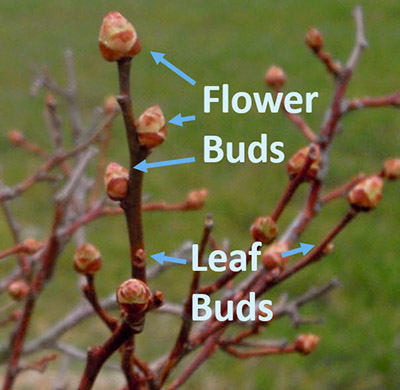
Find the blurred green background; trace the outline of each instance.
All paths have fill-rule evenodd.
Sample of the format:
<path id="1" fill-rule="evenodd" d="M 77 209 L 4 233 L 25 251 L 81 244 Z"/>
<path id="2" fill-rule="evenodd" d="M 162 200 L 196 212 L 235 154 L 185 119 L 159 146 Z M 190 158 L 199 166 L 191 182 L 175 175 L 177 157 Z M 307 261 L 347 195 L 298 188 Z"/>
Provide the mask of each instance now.
<path id="1" fill-rule="evenodd" d="M 103 61 L 97 50 L 97 34 L 103 15 L 110 10 L 118 10 L 134 23 L 143 45 L 143 51 L 134 61 L 132 79 L 135 110 L 138 114 L 150 105 L 160 104 L 168 120 L 180 112 L 184 115 L 196 115 L 197 120 L 181 129 L 171 126 L 167 142 L 150 157 L 154 161 L 191 156 L 197 156 L 197 164 L 156 170 L 146 175 L 145 191 L 154 198 L 173 202 L 183 200 L 190 189 L 205 187 L 211 191 L 206 210 L 177 214 L 145 214 L 145 232 L 147 253 L 170 252 L 185 239 L 198 240 L 205 212 L 212 212 L 216 222 L 215 235 L 219 240 L 230 237 L 234 250 L 247 247 L 249 240 L 248 228 L 255 217 L 270 212 L 286 183 L 285 164 L 202 164 L 203 135 L 218 134 L 226 141 L 255 141 L 265 131 L 271 140 L 284 140 L 286 158 L 304 144 L 303 138 L 283 116 L 251 112 L 246 115 L 213 113 L 203 114 L 203 86 L 229 83 L 232 91 L 264 91 L 263 73 L 270 64 L 282 65 L 288 76 L 287 91 L 319 91 L 321 97 L 314 101 L 314 112 L 305 117 L 316 131 L 332 94 L 332 81 L 323 67 L 303 44 L 304 32 L 314 25 L 324 33 L 327 47 L 335 57 L 345 61 L 353 43 L 354 28 L 351 11 L 356 1 L 227 1 L 129 0 L 84 2 L 71 0 L 12 1 L 2 0 L 0 6 L 1 53 L 0 58 L 0 114 L 1 120 L 0 151 L 5 181 L 9 184 L 17 183 L 39 164 L 38 159 L 9 147 L 6 138 L 7 130 L 14 127 L 23 130 L 29 138 L 49 147 L 49 142 L 42 115 L 44 97 L 34 98 L 28 96 L 33 64 L 45 64 L 59 81 L 64 81 L 63 50 L 70 47 L 76 56 L 80 105 L 84 119 L 89 120 L 94 106 L 101 104 L 104 96 L 117 92 L 115 65 Z M 400 389 L 399 371 L 400 317 L 399 236 L 400 226 L 399 183 L 386 185 L 384 200 L 375 212 L 360 216 L 336 241 L 335 251 L 321 263 L 308 269 L 267 296 L 274 301 L 282 291 L 289 291 L 292 296 L 302 293 L 312 284 L 323 284 L 336 275 L 344 286 L 329 297 L 309 305 L 303 313 L 325 318 L 324 324 L 304 326 L 300 331 L 317 333 L 323 338 L 319 347 L 311 356 L 277 356 L 242 362 L 219 353 L 196 373 L 184 389 L 377 389 Z M 385 158 L 399 155 L 400 116 L 394 108 L 356 112 L 344 120 L 344 132 L 335 141 L 327 187 L 334 187 L 360 171 L 376 172 Z M 399 88 L 400 44 L 400 2 L 393 0 L 363 1 L 369 49 L 365 53 L 349 90 L 349 96 L 385 94 Z M 121 216 L 95 223 L 88 231 L 91 240 L 103 253 L 104 267 L 97 278 L 101 295 L 109 294 L 129 273 L 128 252 L 124 221 Z M 78 301 L 77 279 L 71 267 L 71 244 L 60 260 L 55 282 L 48 286 L 34 318 L 32 335 L 40 333 Z M 25 236 L 45 237 L 49 227 L 49 197 L 44 183 L 12 203 L 13 210 L 24 227 Z M 175 338 L 177 323 L 167 318 L 151 315 L 148 320 L 145 334 L 139 338 L 138 352 L 150 360 L 169 347 Z M 337 201 L 322 212 L 304 235 L 304 242 L 317 243 L 346 211 L 346 201 Z M 190 268 L 170 270 L 151 286 L 162 288 L 168 301 L 181 302 L 190 276 Z M 66 339 L 84 348 L 107 338 L 107 331 L 96 321 L 89 321 Z M 166 52 L 168 59 L 198 81 L 193 88 L 162 66 L 156 67 L 149 50 Z M 112 137 L 110 158 L 126 165 L 128 161 L 122 122 L 118 117 Z M 294 338 L 297 332 L 286 318 L 271 325 L 261 336 Z M 305 199 L 303 191 L 293 201 L 282 217 L 281 231 L 293 217 Z M 0 219 L 1 249 L 7 248 L 11 241 L 4 220 Z M 0 265 L 0 274 L 4 275 L 11 265 L 11 260 Z M 65 138 L 70 139 L 69 122 L 64 114 Z M 25 387 L 23 379 L 16 388 L 31 389 L 32 383 Z M 78 362 L 73 367 L 77 375 L 83 364 Z M 48 388 L 45 379 L 40 388 Z M 108 376 L 103 374 L 99 386 Z M 67 113 L 63 104 L 60 113 Z"/>

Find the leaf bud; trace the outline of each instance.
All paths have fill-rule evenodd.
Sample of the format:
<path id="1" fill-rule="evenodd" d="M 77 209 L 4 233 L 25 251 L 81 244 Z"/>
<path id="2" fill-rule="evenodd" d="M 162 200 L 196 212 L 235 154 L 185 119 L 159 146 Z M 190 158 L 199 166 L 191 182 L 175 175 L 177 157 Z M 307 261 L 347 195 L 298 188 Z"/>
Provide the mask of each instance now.
<path id="1" fill-rule="evenodd" d="M 307 355 L 309 354 L 316 348 L 320 341 L 320 337 L 316 335 L 312 334 L 301 334 L 296 338 L 295 343 L 295 350 L 300 353 Z"/>
<path id="2" fill-rule="evenodd" d="M 266 245 L 270 244 L 276 237 L 278 233 L 278 229 L 275 221 L 271 217 L 267 216 L 268 217 L 259 217 L 255 220 L 251 226 L 250 230 L 252 237 L 254 241 L 259 241 Z"/>

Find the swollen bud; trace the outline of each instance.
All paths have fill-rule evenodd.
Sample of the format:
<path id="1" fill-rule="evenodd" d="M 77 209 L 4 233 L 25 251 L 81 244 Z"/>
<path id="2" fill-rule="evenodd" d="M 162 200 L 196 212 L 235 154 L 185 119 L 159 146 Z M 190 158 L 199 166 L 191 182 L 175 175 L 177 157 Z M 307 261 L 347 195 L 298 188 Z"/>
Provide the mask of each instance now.
<path id="1" fill-rule="evenodd" d="M 286 75 L 282 68 L 281 68 L 277 66 L 273 65 L 266 71 L 264 79 L 265 83 L 270 86 L 274 88 L 279 89 L 283 86 L 286 81 Z"/>
<path id="2" fill-rule="evenodd" d="M 100 269 L 102 264 L 102 260 L 100 251 L 90 243 L 86 243 L 79 246 L 76 250 L 74 256 L 74 263 L 73 263 L 75 270 L 79 273 L 87 275 L 92 275 L 96 273 Z"/>
<path id="3" fill-rule="evenodd" d="M 18 146 L 24 143 L 25 142 L 25 138 L 24 134 L 20 131 L 16 129 L 15 129 L 8 131 L 8 138 L 9 142 L 13 145 Z"/>
<path id="4" fill-rule="evenodd" d="M 154 105 L 146 110 L 138 119 L 136 125 L 140 144 L 150 149 L 159 145 L 163 143 L 166 138 L 167 134 L 167 129 L 166 129 L 164 116 L 161 109 L 158 105 Z"/>
<path id="5" fill-rule="evenodd" d="M 321 50 L 323 46 L 324 41 L 323 36 L 321 32 L 315 28 L 310 28 L 307 32 L 305 36 L 305 41 L 307 46 L 311 48 L 313 50 L 317 52 Z"/>
<path id="6" fill-rule="evenodd" d="M 137 279 L 129 279 L 121 284 L 118 288 L 116 292 L 117 301 L 120 306 L 125 312 L 129 314 L 140 313 L 144 312 L 148 307 L 152 299 L 152 295 L 150 290 L 147 284 Z"/>
<path id="7" fill-rule="evenodd" d="M 24 240 L 22 244 L 22 248 L 21 252 L 31 255 L 35 253 L 43 247 L 43 243 L 40 242 L 33 238 L 28 238 Z"/>
<path id="8" fill-rule="evenodd" d="M 127 195 L 128 187 L 129 173 L 127 169 L 115 162 L 111 162 L 107 166 L 104 178 L 104 183 L 107 194 L 109 198 L 116 201 L 124 199 Z"/>
<path id="9" fill-rule="evenodd" d="M 361 211 L 367 211 L 372 209 L 376 207 L 382 198 L 383 186 L 383 179 L 377 176 L 372 176 L 362 181 L 352 188 L 347 197 L 349 203 L 355 208 Z"/>
<path id="10" fill-rule="evenodd" d="M 281 253 L 285 252 L 289 249 L 288 245 L 285 241 L 281 241 L 272 245 L 265 250 L 261 258 L 263 264 L 265 268 L 269 270 L 278 269 L 283 269 L 286 267 L 288 259 L 287 257 L 282 257 Z"/>
<path id="11" fill-rule="evenodd" d="M 302 171 L 307 159 L 310 152 L 310 146 L 299 149 L 290 159 L 287 166 L 287 170 L 288 174 L 291 179 L 298 175 Z M 314 151 L 310 155 L 312 162 L 307 172 L 305 177 L 308 179 L 315 179 L 318 173 L 321 166 L 321 155 L 320 150 L 318 145 L 314 145 Z"/>
<path id="12" fill-rule="evenodd" d="M 119 105 L 117 100 L 115 96 L 111 95 L 108 95 L 104 100 L 103 105 L 103 109 L 104 113 L 108 115 L 112 115 L 116 113 L 119 109 Z"/>
<path id="13" fill-rule="evenodd" d="M 11 282 L 8 286 L 8 293 L 14 300 L 19 301 L 26 297 L 29 291 L 29 287 L 27 283 L 23 280 L 18 280 Z"/>
<path id="14" fill-rule="evenodd" d="M 251 226 L 250 231 L 254 241 L 259 241 L 266 245 L 270 244 L 276 237 L 278 233 L 278 229 L 276 223 L 272 218 L 268 216 L 269 217 L 260 217 L 255 220 Z"/>
<path id="15" fill-rule="evenodd" d="M 200 209 L 204 206 L 206 199 L 208 195 L 208 190 L 204 188 L 203 189 L 195 190 L 189 192 L 186 202 L 187 207 L 190 209 L 196 210 Z"/>
<path id="16" fill-rule="evenodd" d="M 394 159 L 389 159 L 384 162 L 383 173 L 384 178 L 388 179 L 389 180 L 395 180 L 399 178 L 400 176 L 400 158 L 392 158 Z"/>
<path id="17" fill-rule="evenodd" d="M 321 338 L 313 334 L 300 334 L 295 341 L 295 347 L 296 351 L 305 355 L 307 355 L 311 353 L 316 347 L 319 343 L 320 339 Z"/>
<path id="18" fill-rule="evenodd" d="M 118 12 L 110 12 L 104 17 L 99 34 L 99 49 L 104 59 L 108 61 L 117 61 L 125 57 L 131 57 L 139 53 L 141 49 L 141 45 L 136 33 L 135 29 L 131 23 L 123 16 Z"/>

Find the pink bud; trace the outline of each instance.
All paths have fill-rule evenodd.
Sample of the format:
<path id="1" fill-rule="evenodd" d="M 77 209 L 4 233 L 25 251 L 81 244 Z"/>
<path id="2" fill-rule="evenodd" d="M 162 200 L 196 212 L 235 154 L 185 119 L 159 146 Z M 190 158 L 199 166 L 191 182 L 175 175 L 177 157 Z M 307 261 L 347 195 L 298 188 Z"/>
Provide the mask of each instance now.
<path id="1" fill-rule="evenodd" d="M 324 41 L 323 36 L 321 32 L 315 28 L 310 28 L 307 32 L 305 37 L 305 41 L 308 47 L 317 52 L 321 50 L 323 46 Z"/>
<path id="2" fill-rule="evenodd" d="M 24 134 L 20 131 L 16 129 L 15 129 L 8 131 L 8 139 L 10 143 L 16 146 L 18 146 L 24 143 L 25 142 L 25 138 Z"/>
<path id="3" fill-rule="evenodd" d="M 282 68 L 281 68 L 277 66 L 273 65 L 266 71 L 264 79 L 266 84 L 274 88 L 280 89 L 286 81 L 286 75 Z"/>
<path id="4" fill-rule="evenodd" d="M 189 192 L 186 203 L 188 208 L 191 209 L 196 210 L 201 209 L 204 205 L 209 193 L 207 189 L 203 188 L 204 189 L 194 190 L 190 192 Z"/>
<path id="5" fill-rule="evenodd" d="M 14 300 L 19 301 L 26 297 L 29 291 L 29 287 L 27 283 L 23 280 L 18 280 L 11 282 L 8 287 L 8 292 L 9 294 Z"/>
<path id="6" fill-rule="evenodd" d="M 166 139 L 167 133 L 164 116 L 161 109 L 158 105 L 154 105 L 146 110 L 138 119 L 136 125 L 140 144 L 150 149 L 159 145 Z"/>
<path id="7" fill-rule="evenodd" d="M 129 279 L 121 284 L 118 288 L 116 292 L 117 300 L 122 309 L 124 309 L 128 314 L 137 313 L 141 313 L 145 311 L 151 301 L 152 295 L 150 290 L 147 284 L 137 279 Z"/>
<path id="8" fill-rule="evenodd" d="M 393 159 L 389 159 L 384 162 L 383 174 L 386 179 L 391 180 L 395 180 L 399 178 L 400 176 L 400 158 L 391 158 Z"/>
<path id="9" fill-rule="evenodd" d="M 88 275 L 92 275 L 96 273 L 100 269 L 102 264 L 102 260 L 100 251 L 90 243 L 85 243 L 78 247 L 75 252 L 74 257 L 74 267 L 77 272 Z"/>
<path id="10" fill-rule="evenodd" d="M 305 163 L 306 163 L 308 155 L 309 155 L 310 147 L 304 147 L 297 151 L 290 159 L 287 166 L 287 171 L 290 178 L 293 178 L 299 174 L 303 169 Z M 315 144 L 315 151 L 314 156 L 310 156 L 314 159 L 313 160 L 306 174 L 306 179 L 315 179 L 318 173 L 321 166 L 321 156 L 319 147 Z"/>
<path id="11" fill-rule="evenodd" d="M 376 207 L 382 198 L 383 188 L 383 179 L 377 176 L 372 176 L 362 181 L 352 188 L 347 197 L 349 203 L 354 207 L 362 211 L 367 211 Z"/>
<path id="12" fill-rule="evenodd" d="M 281 252 L 285 252 L 289 249 L 288 244 L 284 241 L 280 241 L 270 246 L 270 247 L 265 250 L 263 254 L 261 259 L 263 264 L 268 270 L 277 269 L 283 269 L 286 267 L 288 259 L 287 257 L 282 257 Z"/>
<path id="13" fill-rule="evenodd" d="M 111 200 L 121 200 L 125 198 L 127 194 L 128 188 L 129 173 L 127 169 L 115 162 L 110 162 L 107 167 L 104 178 L 104 183 L 106 190 L 107 194 Z"/>
<path id="14" fill-rule="evenodd" d="M 278 229 L 276 223 L 272 218 L 268 216 L 269 217 L 260 217 L 255 220 L 251 226 L 250 231 L 254 241 L 259 241 L 266 245 L 272 242 L 276 237 L 278 233 Z"/>
<path id="15" fill-rule="evenodd" d="M 99 45 L 100 51 L 104 59 L 108 61 L 117 61 L 125 57 L 131 57 L 140 52 L 141 46 L 134 27 L 129 21 L 118 12 L 110 12 L 104 17 L 99 34 Z"/>
<path id="16" fill-rule="evenodd" d="M 24 253 L 31 255 L 35 253 L 43 247 L 43 243 L 40 242 L 33 238 L 28 238 L 23 241 L 22 246 L 23 246 L 22 251 Z"/>
<path id="17" fill-rule="evenodd" d="M 316 347 L 319 343 L 321 338 L 313 334 L 302 334 L 297 337 L 297 338 L 295 342 L 295 347 L 296 351 L 305 355 L 307 355 L 311 353 Z"/>

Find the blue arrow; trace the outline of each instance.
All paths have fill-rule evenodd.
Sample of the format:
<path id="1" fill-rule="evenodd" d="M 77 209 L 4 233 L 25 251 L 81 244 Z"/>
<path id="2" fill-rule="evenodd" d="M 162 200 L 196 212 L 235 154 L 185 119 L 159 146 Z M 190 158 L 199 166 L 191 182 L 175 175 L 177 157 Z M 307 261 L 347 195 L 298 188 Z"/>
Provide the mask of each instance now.
<path id="1" fill-rule="evenodd" d="M 133 168 L 147 173 L 149 168 L 153 168 L 167 166 L 176 165 L 195 162 L 195 157 L 188 157 L 190 158 L 185 158 L 173 160 L 163 161 L 159 162 L 147 163 L 146 159 L 141 162 L 135 166 Z"/>
<path id="2" fill-rule="evenodd" d="M 282 258 L 283 257 L 287 257 L 298 253 L 303 253 L 303 256 L 307 254 L 314 246 L 314 245 L 302 243 L 300 243 L 300 247 L 281 253 Z"/>
<path id="3" fill-rule="evenodd" d="M 162 265 L 165 261 L 180 264 L 186 264 L 187 262 L 187 260 L 179 258 L 169 257 L 165 255 L 165 252 L 161 252 L 151 256 L 152 258 Z"/>
<path id="4" fill-rule="evenodd" d="M 182 71 L 168 61 L 164 58 L 165 54 L 166 53 L 163 53 L 151 51 L 151 55 L 152 55 L 154 60 L 157 65 L 161 62 L 161 63 L 174 72 L 179 76 L 192 85 L 196 85 L 196 81 L 191 78 Z"/>
<path id="5" fill-rule="evenodd" d="M 182 127 L 184 122 L 187 122 L 196 120 L 196 117 L 194 116 L 195 115 L 182 117 L 180 112 L 178 115 L 177 115 L 168 122 L 176 125 Z"/>

